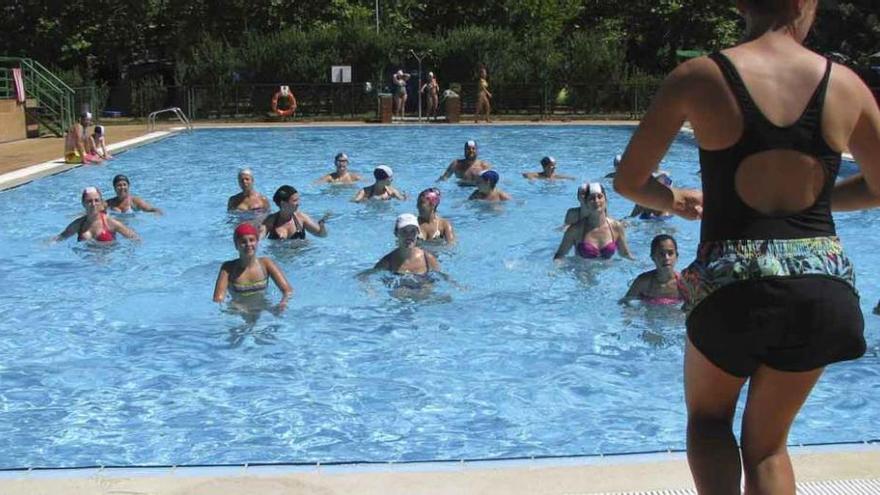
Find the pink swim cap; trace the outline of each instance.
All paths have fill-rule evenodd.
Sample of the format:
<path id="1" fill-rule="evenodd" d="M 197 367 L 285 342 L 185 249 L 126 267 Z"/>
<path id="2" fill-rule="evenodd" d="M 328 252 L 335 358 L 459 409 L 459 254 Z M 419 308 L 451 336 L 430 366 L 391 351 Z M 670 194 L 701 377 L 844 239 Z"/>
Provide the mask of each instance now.
<path id="1" fill-rule="evenodd" d="M 253 225 L 249 223 L 240 223 L 234 231 L 234 240 L 237 240 L 242 237 L 246 235 L 250 235 L 259 236 L 259 230 Z"/>

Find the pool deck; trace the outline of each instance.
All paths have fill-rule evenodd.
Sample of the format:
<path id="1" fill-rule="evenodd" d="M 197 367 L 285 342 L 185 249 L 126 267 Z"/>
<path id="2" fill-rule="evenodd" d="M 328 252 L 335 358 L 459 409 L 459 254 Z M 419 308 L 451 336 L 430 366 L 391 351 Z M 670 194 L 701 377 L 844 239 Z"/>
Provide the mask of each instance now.
<path id="1" fill-rule="evenodd" d="M 683 495 L 695 493 L 683 453 L 662 453 L 612 456 L 502 461 L 318 466 L 254 466 L 180 468 L 114 468 L 70 470 L 0 472 L 0 493 L 7 495 L 84 495 L 88 494 L 149 495 L 208 494 L 213 495 L 254 494 L 268 495 L 283 494 L 434 495 L 451 494 L 554 495 L 623 494 Z M 792 455 L 801 494 L 875 494 L 880 492 L 880 445 L 876 444 L 792 448 Z"/>
<path id="2" fill-rule="evenodd" d="M 685 457 L 683 453 L 662 453 L 530 460 L 310 466 L 107 468 L 63 470 L 24 470 L 0 472 L 0 495 L 109 494 L 120 495 L 245 494 L 361 494 L 366 495 L 455 494 L 554 495 L 625 494 L 681 495 L 695 493 Z M 880 494 L 880 443 L 792 448 L 792 457 L 802 494 Z M 77 166 L 62 164 L 63 138 L 39 138 L 0 144 L 0 190 Z M 170 125 L 160 126 L 156 132 L 148 132 L 145 125 L 118 125 L 106 127 L 113 153 L 172 135 L 177 127 Z M 196 128 L 215 128 L 304 126 L 300 124 L 211 124 L 196 124 Z M 628 121 L 555 121 L 540 124 L 562 124 L 634 125 Z M 348 126 L 365 124 L 332 122 L 308 124 L 318 126 Z M 535 122 L 502 122 L 493 125 L 534 125 Z"/>

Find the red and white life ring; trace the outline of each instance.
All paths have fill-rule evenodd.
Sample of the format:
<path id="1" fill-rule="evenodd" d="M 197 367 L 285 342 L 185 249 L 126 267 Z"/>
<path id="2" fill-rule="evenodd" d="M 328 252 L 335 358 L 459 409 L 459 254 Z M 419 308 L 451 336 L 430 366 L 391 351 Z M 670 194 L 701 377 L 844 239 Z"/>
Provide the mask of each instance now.
<path id="1" fill-rule="evenodd" d="M 296 109 L 296 100 L 292 92 L 287 93 L 286 97 L 288 104 L 288 108 L 284 109 L 278 109 L 278 102 L 282 95 L 281 91 L 277 91 L 273 96 L 271 103 L 271 108 L 273 112 L 280 116 L 284 117 L 293 115 Z"/>

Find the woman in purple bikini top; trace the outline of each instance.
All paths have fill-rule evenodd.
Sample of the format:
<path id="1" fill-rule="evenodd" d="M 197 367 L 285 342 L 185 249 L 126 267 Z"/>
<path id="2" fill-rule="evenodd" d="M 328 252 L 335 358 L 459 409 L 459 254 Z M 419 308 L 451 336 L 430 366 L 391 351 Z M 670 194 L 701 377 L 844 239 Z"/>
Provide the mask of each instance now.
<path id="1" fill-rule="evenodd" d="M 581 205 L 581 219 L 567 230 L 553 259 L 562 259 L 573 246 L 577 255 L 586 259 L 611 259 L 618 250 L 621 256 L 632 259 L 626 240 L 624 228 L 620 223 L 607 216 L 607 199 L 604 187 L 599 183 L 585 183 L 578 188 L 578 198 Z"/>

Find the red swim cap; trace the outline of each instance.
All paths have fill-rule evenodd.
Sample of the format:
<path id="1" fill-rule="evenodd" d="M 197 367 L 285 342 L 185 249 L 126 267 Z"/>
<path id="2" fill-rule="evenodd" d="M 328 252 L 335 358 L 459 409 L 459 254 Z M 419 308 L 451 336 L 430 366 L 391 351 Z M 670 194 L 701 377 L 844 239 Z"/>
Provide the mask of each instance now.
<path id="1" fill-rule="evenodd" d="M 240 223 L 234 231 L 234 239 L 236 240 L 246 235 L 250 235 L 259 236 L 259 230 L 253 225 L 249 223 Z"/>

